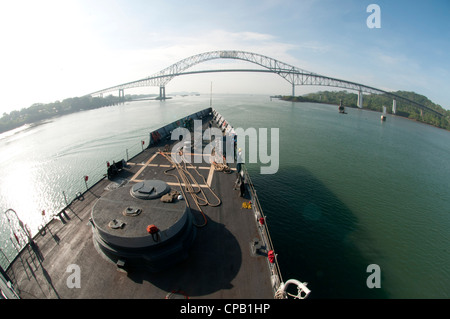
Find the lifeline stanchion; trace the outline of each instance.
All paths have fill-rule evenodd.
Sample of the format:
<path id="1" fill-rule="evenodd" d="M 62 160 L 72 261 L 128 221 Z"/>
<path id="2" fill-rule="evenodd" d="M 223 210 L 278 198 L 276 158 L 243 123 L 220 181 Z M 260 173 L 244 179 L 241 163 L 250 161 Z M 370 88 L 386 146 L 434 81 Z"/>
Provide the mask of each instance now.
<path id="1" fill-rule="evenodd" d="M 66 205 L 67 207 L 69 205 L 67 199 L 65 192 L 65 191 L 62 192 L 63 194 Z"/>

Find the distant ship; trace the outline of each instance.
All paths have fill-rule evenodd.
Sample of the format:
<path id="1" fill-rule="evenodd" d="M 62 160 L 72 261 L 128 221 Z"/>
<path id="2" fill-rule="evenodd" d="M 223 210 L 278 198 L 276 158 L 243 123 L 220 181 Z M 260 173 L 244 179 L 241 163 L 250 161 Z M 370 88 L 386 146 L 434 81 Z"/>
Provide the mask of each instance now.
<path id="1" fill-rule="evenodd" d="M 345 108 L 342 104 L 342 100 L 340 100 L 340 103 L 338 108 L 339 112 L 339 113 L 344 114 L 348 114 L 345 112 Z"/>
<path id="2" fill-rule="evenodd" d="M 386 113 L 386 108 L 387 107 L 383 106 L 383 112 L 381 116 L 381 121 L 386 121 L 386 117 L 387 111 Z"/>

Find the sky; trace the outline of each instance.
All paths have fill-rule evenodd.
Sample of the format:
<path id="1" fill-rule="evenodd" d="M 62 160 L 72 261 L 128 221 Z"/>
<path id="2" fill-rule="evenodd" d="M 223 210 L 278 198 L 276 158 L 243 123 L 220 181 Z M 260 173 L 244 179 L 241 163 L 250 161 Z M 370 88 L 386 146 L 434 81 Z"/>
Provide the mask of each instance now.
<path id="1" fill-rule="evenodd" d="M 0 91 L 0 114 L 29 107 L 34 103 L 48 103 L 86 94 L 109 87 L 147 77 L 189 56 L 215 50 L 241 50 L 262 54 L 309 71 L 390 91 L 402 90 L 415 92 L 426 96 L 446 109 L 450 108 L 450 0 L 415 1 L 395 0 L 292 0 L 229 0 L 225 1 L 119 0 L 0 0 Z M 166 93 L 185 91 L 209 94 L 212 81 L 214 93 L 248 94 L 291 94 L 291 85 L 279 76 L 267 73 L 210 73 L 177 77 L 167 84 Z M 202 63 L 193 68 L 197 70 L 220 68 L 254 68 L 249 62 L 220 59 Z M 380 7 L 380 28 L 369 28 L 366 21 L 373 12 L 366 9 L 372 3 Z M 296 95 L 322 90 L 335 90 L 333 87 L 296 87 Z M 158 93 L 159 89 L 155 87 L 125 90 L 125 94 Z"/>

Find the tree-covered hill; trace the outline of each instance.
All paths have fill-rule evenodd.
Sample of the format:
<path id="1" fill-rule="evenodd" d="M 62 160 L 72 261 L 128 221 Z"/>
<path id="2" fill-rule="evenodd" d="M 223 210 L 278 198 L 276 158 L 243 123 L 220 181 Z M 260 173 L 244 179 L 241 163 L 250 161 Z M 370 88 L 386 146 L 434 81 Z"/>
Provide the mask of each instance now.
<path id="1" fill-rule="evenodd" d="M 402 91 L 392 92 L 392 93 L 418 103 L 445 115 L 439 116 L 431 112 L 424 110 L 422 116 L 419 108 L 408 102 L 398 99 L 397 102 L 397 111 L 396 115 L 419 121 L 445 129 L 450 130 L 450 110 L 446 110 L 439 105 L 434 103 L 426 97 L 413 92 Z M 283 96 L 282 99 L 287 101 L 302 102 L 309 102 L 331 104 L 339 105 L 340 100 L 345 107 L 357 108 L 357 94 L 344 91 L 321 91 L 319 92 L 306 94 L 302 96 Z M 381 112 L 383 111 L 383 106 L 386 106 L 387 113 L 392 113 L 393 97 L 385 94 L 369 94 L 363 96 L 363 108 Z"/>
<path id="2" fill-rule="evenodd" d="M 0 120 L 0 133 L 17 128 L 25 124 L 29 124 L 59 116 L 85 110 L 93 109 L 116 104 L 127 100 L 131 100 L 133 97 L 128 95 L 124 98 L 120 98 L 116 96 L 110 95 L 106 97 L 94 97 L 88 96 L 69 98 L 64 100 L 46 104 L 36 103 L 29 107 L 21 109 L 20 111 L 13 111 L 8 114 L 4 113 Z"/>

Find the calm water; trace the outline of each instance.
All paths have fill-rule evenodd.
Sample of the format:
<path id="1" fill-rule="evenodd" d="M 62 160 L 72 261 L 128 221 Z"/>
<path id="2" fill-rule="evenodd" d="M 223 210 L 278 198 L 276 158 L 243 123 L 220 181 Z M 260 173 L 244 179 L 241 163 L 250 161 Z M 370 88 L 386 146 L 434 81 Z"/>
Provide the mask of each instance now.
<path id="1" fill-rule="evenodd" d="M 280 128 L 280 167 L 275 175 L 259 175 L 259 164 L 248 165 L 266 215 L 284 279 L 294 278 L 307 282 L 312 291 L 311 298 L 450 298 L 450 188 L 450 132 L 389 115 L 386 122 L 381 122 L 379 113 L 347 108 L 348 115 L 338 114 L 336 106 L 284 102 L 263 96 L 214 96 L 213 106 L 235 127 Z M 105 174 L 106 161 L 116 160 L 132 156 L 141 150 L 141 139 L 147 144 L 150 131 L 184 116 L 209 106 L 209 96 L 196 96 L 163 101 L 141 101 L 64 116 L 14 134 L 0 135 L 1 210 L 13 207 L 34 232 L 42 221 L 41 210 L 54 214 L 65 206 L 63 190 L 69 200 L 85 188 L 83 176 L 89 175 L 88 186 Z M 381 288 L 368 289 L 366 267 L 375 263 L 381 268 Z M 3 226 L 2 248 L 10 258 L 12 252 L 6 250 L 9 234 Z"/>

